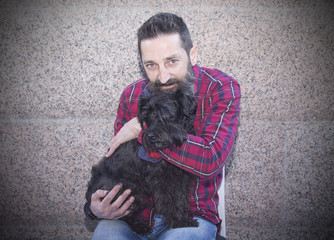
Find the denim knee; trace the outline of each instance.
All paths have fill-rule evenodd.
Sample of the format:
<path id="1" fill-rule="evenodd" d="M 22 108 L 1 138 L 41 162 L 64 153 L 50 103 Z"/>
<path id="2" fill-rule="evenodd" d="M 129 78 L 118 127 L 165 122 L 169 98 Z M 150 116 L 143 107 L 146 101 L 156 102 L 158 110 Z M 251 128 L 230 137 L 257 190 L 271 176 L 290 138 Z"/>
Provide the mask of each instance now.
<path id="1" fill-rule="evenodd" d="M 192 227 L 180 228 L 172 229 L 167 231 L 158 238 L 160 240 L 183 239 L 181 240 L 214 240 L 216 239 L 217 229 L 216 225 L 209 221 L 199 217 L 195 217 L 194 219 L 198 220 L 199 226 L 197 227 Z"/>
<path id="2" fill-rule="evenodd" d="M 92 237 L 92 240 L 120 240 L 137 239 L 137 235 L 132 231 L 128 225 L 128 224 L 123 221 L 119 220 L 101 220 L 97 226 Z"/>

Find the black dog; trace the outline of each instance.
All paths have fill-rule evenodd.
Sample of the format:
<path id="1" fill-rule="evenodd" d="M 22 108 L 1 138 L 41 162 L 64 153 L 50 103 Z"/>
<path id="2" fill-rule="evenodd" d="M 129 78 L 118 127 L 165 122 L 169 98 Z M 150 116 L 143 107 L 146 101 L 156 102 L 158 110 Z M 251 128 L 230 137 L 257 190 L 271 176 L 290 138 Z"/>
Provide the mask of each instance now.
<path id="1" fill-rule="evenodd" d="M 111 157 L 102 159 L 98 165 L 92 167 L 92 176 L 86 194 L 86 200 L 90 206 L 91 196 L 97 189 L 111 190 L 116 184 L 123 183 L 123 189 L 131 189 L 135 200 L 131 208 L 131 213 L 123 218 L 136 233 L 143 234 L 147 234 L 152 230 L 150 224 L 144 221 L 140 216 L 143 210 L 149 207 L 148 199 L 152 196 L 155 214 L 160 214 L 164 216 L 166 225 L 171 228 L 184 227 L 193 227 L 198 226 L 197 221 L 193 220 L 190 212 L 189 201 L 190 192 L 194 186 L 195 176 L 163 160 L 152 159 L 153 162 L 145 161 L 138 156 L 144 154 L 147 159 L 146 152 L 156 151 L 175 146 L 180 146 L 187 138 L 187 133 L 194 134 L 193 124 L 196 107 L 196 102 L 191 94 L 186 94 L 180 90 L 174 93 L 164 93 L 148 96 L 142 95 L 139 102 L 138 118 L 144 130 L 142 135 L 144 151 L 142 147 L 136 139 L 123 144 L 115 151 Z M 115 198 L 119 196 L 122 191 Z"/>

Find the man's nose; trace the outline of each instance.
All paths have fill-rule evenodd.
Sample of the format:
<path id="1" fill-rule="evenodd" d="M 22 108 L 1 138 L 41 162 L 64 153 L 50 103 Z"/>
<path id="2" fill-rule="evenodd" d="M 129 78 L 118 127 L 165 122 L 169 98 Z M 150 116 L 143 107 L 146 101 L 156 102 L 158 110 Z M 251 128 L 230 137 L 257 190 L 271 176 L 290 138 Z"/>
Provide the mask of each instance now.
<path id="1" fill-rule="evenodd" d="M 170 75 L 168 71 L 166 71 L 168 70 L 164 68 L 160 68 L 159 71 L 159 79 L 162 84 L 164 84 L 170 79 Z"/>

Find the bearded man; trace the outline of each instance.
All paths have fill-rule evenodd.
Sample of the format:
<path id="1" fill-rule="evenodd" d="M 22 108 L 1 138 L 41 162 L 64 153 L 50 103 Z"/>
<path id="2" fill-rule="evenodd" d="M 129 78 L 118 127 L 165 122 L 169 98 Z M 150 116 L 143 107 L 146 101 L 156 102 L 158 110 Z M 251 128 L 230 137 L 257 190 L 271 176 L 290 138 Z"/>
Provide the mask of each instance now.
<path id="1" fill-rule="evenodd" d="M 126 87 L 121 96 L 114 128 L 115 136 L 111 142 L 107 157 L 111 155 L 120 144 L 136 138 L 142 144 L 142 129 L 138 121 L 138 99 L 143 94 L 157 94 L 168 91 L 174 92 L 178 88 L 192 93 L 197 102 L 196 116 L 194 122 L 195 135 L 188 134 L 187 139 L 181 146 L 154 152 L 147 153 L 148 157 L 163 160 L 197 176 L 197 182 L 189 200 L 194 217 L 199 223 L 199 227 L 193 227 L 169 229 L 165 226 L 163 216 L 154 214 L 154 202 L 152 207 L 143 213 L 143 218 L 148 219 L 153 227 L 153 232 L 147 235 L 139 235 L 132 231 L 126 223 L 118 219 L 127 215 L 131 210 L 131 205 L 135 200 L 128 188 L 118 198 L 114 199 L 121 188 L 120 184 L 108 192 L 100 189 L 92 195 L 91 205 L 85 207 L 87 214 L 92 217 L 102 219 L 95 230 L 93 239 L 203 239 L 215 239 L 219 231 L 221 221 L 218 212 L 218 204 L 219 198 L 217 192 L 222 179 L 222 170 L 234 143 L 238 125 L 238 117 L 240 110 L 240 87 L 236 80 L 219 70 L 201 67 L 197 66 L 198 47 L 193 45 L 188 28 L 181 17 L 168 13 L 160 13 L 153 16 L 144 23 L 138 31 L 138 48 L 141 62 L 144 73 L 144 78 L 138 80 Z"/>

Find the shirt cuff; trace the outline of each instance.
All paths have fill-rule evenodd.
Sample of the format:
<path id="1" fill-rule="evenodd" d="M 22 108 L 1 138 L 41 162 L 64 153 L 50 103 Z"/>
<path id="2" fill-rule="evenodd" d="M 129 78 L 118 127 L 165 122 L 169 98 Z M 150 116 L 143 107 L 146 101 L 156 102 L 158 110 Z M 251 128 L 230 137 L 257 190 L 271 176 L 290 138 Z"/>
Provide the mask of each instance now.
<path id="1" fill-rule="evenodd" d="M 153 163 L 156 163 L 160 161 L 161 160 L 160 156 L 158 157 L 149 157 L 145 150 L 143 146 L 141 146 L 138 152 L 138 156 L 143 160 Z"/>
<path id="2" fill-rule="evenodd" d="M 139 143 L 142 144 L 142 138 L 143 130 L 141 130 L 138 136 L 138 138 L 137 138 Z"/>
<path id="3" fill-rule="evenodd" d="M 155 151 L 154 151 L 147 153 L 147 155 L 149 158 L 160 159 L 161 157 L 159 153 Z"/>
<path id="4" fill-rule="evenodd" d="M 84 212 L 87 217 L 92 220 L 94 220 L 98 219 L 92 212 L 89 207 L 87 202 L 84 206 Z"/>

